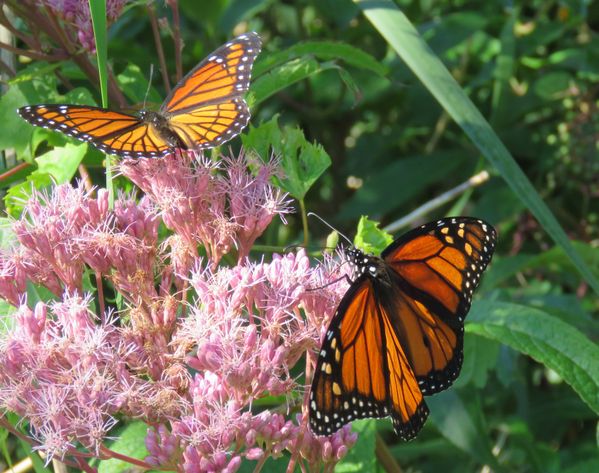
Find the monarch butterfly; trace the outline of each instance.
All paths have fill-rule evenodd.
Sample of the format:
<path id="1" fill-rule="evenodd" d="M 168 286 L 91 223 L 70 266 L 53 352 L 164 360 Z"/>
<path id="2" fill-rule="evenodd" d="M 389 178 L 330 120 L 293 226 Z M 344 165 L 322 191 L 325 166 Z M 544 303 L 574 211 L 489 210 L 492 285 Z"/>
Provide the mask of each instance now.
<path id="1" fill-rule="evenodd" d="M 158 112 L 142 110 L 138 117 L 97 107 L 78 105 L 40 105 L 26 106 L 17 110 L 21 117 L 34 125 L 53 129 L 90 143 L 104 152 L 128 158 L 151 157 L 163 157 L 178 148 L 200 150 L 220 145 L 240 133 L 249 121 L 250 113 L 242 95 L 249 89 L 251 67 L 261 48 L 261 39 L 256 33 L 251 32 L 239 36 L 218 48 L 191 71 L 179 82 L 166 99 Z"/>
<path id="2" fill-rule="evenodd" d="M 347 260 L 357 271 L 357 276 L 342 299 L 329 325 L 318 356 L 310 393 L 309 420 L 312 431 L 318 435 L 329 435 L 352 420 L 370 417 L 378 418 L 390 416 L 396 434 L 404 440 L 412 439 L 423 426 L 429 412 L 422 396 L 437 393 L 449 387 L 459 374 L 463 358 L 463 321 L 470 308 L 472 295 L 493 253 L 496 241 L 496 229 L 481 220 L 467 217 L 454 217 L 428 223 L 403 235 L 386 248 L 378 258 L 354 248 L 347 250 Z"/>

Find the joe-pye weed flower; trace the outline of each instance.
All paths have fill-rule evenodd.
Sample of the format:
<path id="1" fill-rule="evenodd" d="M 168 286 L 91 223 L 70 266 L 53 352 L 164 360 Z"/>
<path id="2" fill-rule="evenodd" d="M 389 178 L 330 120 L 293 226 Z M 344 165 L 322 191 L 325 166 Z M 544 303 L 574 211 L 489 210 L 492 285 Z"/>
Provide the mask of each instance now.
<path id="1" fill-rule="evenodd" d="M 255 461 L 257 471 L 269 457 L 281 457 L 286 451 L 304 468 L 330 470 L 356 440 L 348 425 L 330 437 L 315 437 L 307 427 L 305 390 L 290 373 L 298 361 L 310 358 L 346 286 L 344 282 L 326 285 L 340 277 L 339 267 L 331 263 L 312 267 L 305 251 L 249 259 L 250 248 L 274 218 L 291 211 L 287 197 L 269 181 L 277 166 L 273 161 L 249 172 L 245 155 L 225 157 L 217 164 L 192 154 L 122 163 L 121 171 L 145 193 L 142 198 L 121 194 L 110 210 L 107 191 L 86 192 L 82 186 L 59 185 L 47 193 L 34 192 L 24 208 L 21 218 L 11 223 L 17 243 L 0 255 L 0 295 L 16 308 L 15 323 L 0 340 L 0 406 L 20 416 L 35 447 L 78 468 L 90 469 L 82 460 L 90 454 L 102 458 L 119 457 L 143 467 L 185 472 L 236 471 L 243 461 Z M 142 461 L 115 454 L 107 446 L 111 428 L 125 417 L 148 423 L 146 445 L 149 455 Z M 26 296 L 30 285 L 47 288 L 54 300 L 34 302 Z M 254 400 L 272 395 L 287 400 L 268 409 L 255 407 Z M 2 425 L 17 432 L 5 419 Z"/>

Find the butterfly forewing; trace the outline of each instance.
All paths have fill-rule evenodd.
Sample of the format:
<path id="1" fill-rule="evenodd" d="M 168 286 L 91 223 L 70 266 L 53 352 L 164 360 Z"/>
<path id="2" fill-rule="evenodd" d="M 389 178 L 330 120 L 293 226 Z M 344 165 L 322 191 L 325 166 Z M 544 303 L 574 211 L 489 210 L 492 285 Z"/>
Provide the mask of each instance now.
<path id="1" fill-rule="evenodd" d="M 242 96 L 249 89 L 251 70 L 253 63 L 261 48 L 261 41 L 257 33 L 248 33 L 239 36 L 230 42 L 222 46 L 212 53 L 181 80 L 163 104 L 161 111 L 166 115 L 185 112 L 196 109 L 200 105 L 207 105 L 213 103 L 219 103 L 230 98 Z"/>
<path id="2" fill-rule="evenodd" d="M 464 217 L 444 219 L 424 225 L 400 237 L 385 250 L 380 258 L 365 255 L 353 249 L 351 261 L 357 266 L 360 275 L 344 296 L 327 330 L 316 365 L 310 400 L 310 425 L 315 434 L 328 435 L 352 419 L 391 416 L 396 433 L 405 440 L 415 437 L 429 414 L 423 396 L 447 389 L 459 374 L 463 357 L 463 321 L 470 307 L 473 290 L 478 286 L 481 275 L 491 258 L 496 240 L 495 230 L 483 221 Z"/>

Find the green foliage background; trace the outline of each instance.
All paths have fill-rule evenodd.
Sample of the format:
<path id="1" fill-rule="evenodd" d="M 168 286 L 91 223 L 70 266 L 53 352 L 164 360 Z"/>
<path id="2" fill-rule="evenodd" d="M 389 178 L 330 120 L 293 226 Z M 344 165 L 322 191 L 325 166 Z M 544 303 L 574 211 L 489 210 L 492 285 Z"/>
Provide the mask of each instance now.
<path id="1" fill-rule="evenodd" d="M 599 410 L 598 287 L 599 269 L 599 100 L 599 2 L 587 0 L 492 2 L 460 0 L 378 1 L 320 0 L 288 2 L 279 0 L 209 1 L 180 0 L 184 71 L 188 70 L 213 49 L 238 33 L 253 29 L 263 37 L 264 48 L 255 65 L 251 90 L 252 124 L 240 139 L 246 147 L 256 149 L 264 159 L 273 147 L 286 173 L 278 184 L 298 200 L 298 213 L 290 217 L 288 226 L 273 225 L 259 243 L 265 247 L 302 243 L 322 246 L 328 230 L 316 220 L 306 221 L 304 212 L 313 210 L 352 236 L 363 214 L 385 226 L 486 168 L 491 180 L 427 214 L 426 220 L 457 214 L 482 217 L 498 227 L 500 243 L 466 323 L 465 365 L 454 388 L 428 399 L 432 417 L 415 441 L 401 444 L 393 435 L 389 421 L 360 422 L 361 443 L 338 467 L 338 471 L 467 471 L 578 472 L 599 471 L 597 448 L 597 414 Z M 7 211 L 16 216 L 31 182 L 40 187 L 71 180 L 83 162 L 96 183 L 104 185 L 103 155 L 87 146 L 24 123 L 13 111 L 20 105 L 45 102 L 102 104 L 99 88 L 89 84 L 72 62 L 22 64 L 0 100 L 0 149 L 13 151 L 32 166 L 1 181 Z M 151 27 L 141 1 L 130 6 L 108 33 L 107 60 L 130 104 L 143 103 L 151 64 L 158 64 Z M 356 239 L 376 251 L 388 240 L 364 220 Z M 161 37 L 171 78 L 175 70 L 172 37 L 164 27 Z M 147 100 L 158 103 L 165 94 L 164 85 L 154 80 Z M 172 11 L 157 1 L 157 15 L 170 17 Z M 57 77 L 67 78 L 74 88 L 68 89 Z M 286 469 L 283 458 L 270 467 Z M 6 435 L 0 438 L 6 452 Z"/>

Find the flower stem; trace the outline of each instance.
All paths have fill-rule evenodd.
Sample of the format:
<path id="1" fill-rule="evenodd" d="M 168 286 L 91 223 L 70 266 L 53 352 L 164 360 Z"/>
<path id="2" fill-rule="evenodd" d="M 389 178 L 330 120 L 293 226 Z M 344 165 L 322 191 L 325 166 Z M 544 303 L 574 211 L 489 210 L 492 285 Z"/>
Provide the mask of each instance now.
<path id="1" fill-rule="evenodd" d="M 300 198 L 299 201 L 302 223 L 304 238 L 303 244 L 306 248 L 308 245 L 309 239 L 308 226 L 307 215 L 305 205 L 303 198 Z"/>

